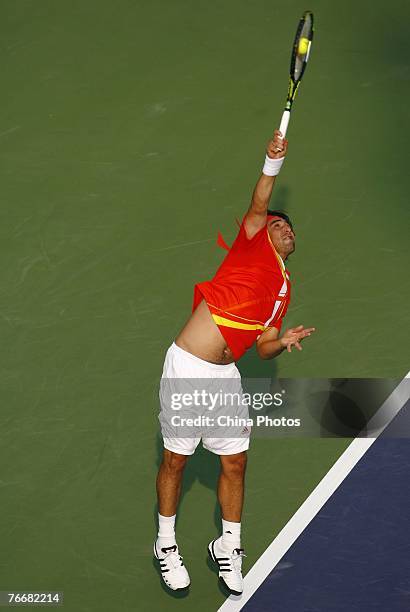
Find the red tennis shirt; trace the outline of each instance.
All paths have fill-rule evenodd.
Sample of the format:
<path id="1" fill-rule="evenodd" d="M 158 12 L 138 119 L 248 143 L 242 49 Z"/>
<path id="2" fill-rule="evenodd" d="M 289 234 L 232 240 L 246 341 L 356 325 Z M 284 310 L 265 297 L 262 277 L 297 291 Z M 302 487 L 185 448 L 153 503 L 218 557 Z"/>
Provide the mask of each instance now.
<path id="1" fill-rule="evenodd" d="M 290 299 L 290 286 L 289 275 L 281 258 L 273 246 L 266 226 L 256 233 L 250 240 L 247 236 L 243 220 L 237 237 L 221 265 L 212 280 L 196 284 L 194 291 L 193 312 L 204 298 L 213 318 L 225 339 L 236 362 L 251 347 L 263 331 L 275 327 L 280 330 Z"/>

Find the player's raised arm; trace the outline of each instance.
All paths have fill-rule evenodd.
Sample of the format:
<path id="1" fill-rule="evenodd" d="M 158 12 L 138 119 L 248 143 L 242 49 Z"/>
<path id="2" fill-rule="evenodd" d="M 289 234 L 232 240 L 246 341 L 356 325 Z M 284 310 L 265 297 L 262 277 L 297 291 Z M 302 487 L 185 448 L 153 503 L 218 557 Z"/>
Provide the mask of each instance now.
<path id="1" fill-rule="evenodd" d="M 245 227 L 248 237 L 251 238 L 266 224 L 266 218 L 273 187 L 276 177 L 279 172 L 285 157 L 287 151 L 288 141 L 283 139 L 279 130 L 275 130 L 273 137 L 268 143 L 266 151 L 266 156 L 262 174 L 257 183 L 254 190 L 251 203 L 245 219 Z"/>

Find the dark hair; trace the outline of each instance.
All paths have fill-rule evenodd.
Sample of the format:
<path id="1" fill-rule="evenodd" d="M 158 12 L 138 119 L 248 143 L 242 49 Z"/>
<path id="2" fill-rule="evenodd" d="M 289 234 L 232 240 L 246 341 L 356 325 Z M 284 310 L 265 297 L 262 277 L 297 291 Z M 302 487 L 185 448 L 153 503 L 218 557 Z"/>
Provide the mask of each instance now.
<path id="1" fill-rule="evenodd" d="M 270 216 L 276 216 L 281 218 L 287 222 L 293 231 L 293 226 L 291 221 L 288 215 L 285 213 L 281 211 L 275 211 L 277 210 L 271 211 L 273 210 L 267 210 L 267 215 Z"/>

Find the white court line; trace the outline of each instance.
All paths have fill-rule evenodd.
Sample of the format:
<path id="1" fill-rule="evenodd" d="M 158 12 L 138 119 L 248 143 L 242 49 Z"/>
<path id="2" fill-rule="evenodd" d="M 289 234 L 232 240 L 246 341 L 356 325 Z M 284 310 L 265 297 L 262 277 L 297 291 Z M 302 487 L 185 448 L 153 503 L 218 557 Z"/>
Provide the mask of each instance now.
<path id="1" fill-rule="evenodd" d="M 244 590 L 241 596 L 231 596 L 223 603 L 217 612 L 239 612 L 316 515 L 341 484 L 358 462 L 364 455 L 382 432 L 399 412 L 409 398 L 410 376 L 410 371 L 393 391 L 367 425 L 368 437 L 356 437 L 297 511 L 272 542 L 246 575 L 244 579 Z"/>

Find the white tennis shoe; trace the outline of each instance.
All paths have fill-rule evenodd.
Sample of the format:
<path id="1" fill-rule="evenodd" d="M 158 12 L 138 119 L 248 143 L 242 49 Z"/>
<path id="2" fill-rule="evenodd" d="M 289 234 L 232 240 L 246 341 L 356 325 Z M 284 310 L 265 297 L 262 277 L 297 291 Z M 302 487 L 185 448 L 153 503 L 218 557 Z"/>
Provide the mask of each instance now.
<path id="1" fill-rule="evenodd" d="M 179 550 L 176 544 L 170 547 L 158 548 L 155 541 L 154 546 L 154 556 L 159 561 L 161 574 L 163 581 L 168 588 L 174 591 L 185 590 L 190 584 L 190 580 L 189 575 L 184 565 L 182 556 L 179 554 Z"/>
<path id="2" fill-rule="evenodd" d="M 242 559 L 244 556 L 244 550 L 240 548 L 236 548 L 232 551 L 228 552 L 221 546 L 221 537 L 212 541 L 208 546 L 208 552 L 212 560 L 218 565 L 219 573 L 219 577 L 231 594 L 238 595 L 242 594 L 243 590 L 242 563 Z"/>

